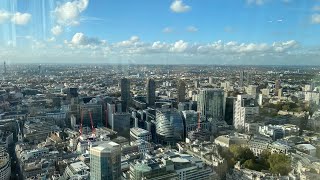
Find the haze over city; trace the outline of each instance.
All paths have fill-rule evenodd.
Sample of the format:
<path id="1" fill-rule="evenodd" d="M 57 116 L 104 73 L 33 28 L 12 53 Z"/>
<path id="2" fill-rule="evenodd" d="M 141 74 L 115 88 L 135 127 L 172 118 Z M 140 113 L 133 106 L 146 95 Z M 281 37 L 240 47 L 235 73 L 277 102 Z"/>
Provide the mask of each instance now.
<path id="1" fill-rule="evenodd" d="M 313 180 L 320 179 L 320 57 L 320 0 L 79 0 L 0 0 L 0 180 Z"/>

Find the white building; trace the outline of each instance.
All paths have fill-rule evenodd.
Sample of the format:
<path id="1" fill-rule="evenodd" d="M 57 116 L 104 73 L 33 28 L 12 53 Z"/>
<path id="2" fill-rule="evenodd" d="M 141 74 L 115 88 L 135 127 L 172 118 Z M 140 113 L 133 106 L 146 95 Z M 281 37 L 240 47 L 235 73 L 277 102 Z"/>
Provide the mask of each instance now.
<path id="1" fill-rule="evenodd" d="M 256 97 L 257 95 L 257 86 L 255 85 L 249 85 L 246 89 L 246 93 L 251 96 Z"/>
<path id="2" fill-rule="evenodd" d="M 238 130 L 244 130 L 245 128 L 245 124 L 248 122 L 253 122 L 255 118 L 259 113 L 259 107 L 256 101 L 252 96 L 246 95 L 238 95 L 236 101 L 235 100 L 234 113 L 234 127 Z"/>
<path id="3" fill-rule="evenodd" d="M 319 105 L 320 103 L 320 93 L 316 91 L 306 91 L 305 93 L 304 91 L 305 97 L 305 101 L 309 102 L 310 103 L 316 103 L 314 104 Z"/>

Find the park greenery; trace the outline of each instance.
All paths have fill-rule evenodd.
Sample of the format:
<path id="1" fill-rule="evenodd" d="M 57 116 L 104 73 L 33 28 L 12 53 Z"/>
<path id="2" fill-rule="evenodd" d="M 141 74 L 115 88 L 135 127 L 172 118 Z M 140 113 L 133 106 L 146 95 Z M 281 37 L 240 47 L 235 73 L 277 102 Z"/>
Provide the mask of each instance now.
<path id="1" fill-rule="evenodd" d="M 260 171 L 265 170 L 269 171 L 273 174 L 278 175 L 287 175 L 291 170 L 291 162 L 289 157 L 284 154 L 280 154 L 276 153 L 271 154 L 269 151 L 263 151 L 259 157 L 255 157 L 252 151 L 247 147 L 243 147 L 235 145 L 232 145 L 229 150 L 230 152 L 229 159 L 228 163 L 234 164 L 239 161 L 242 166 L 242 167 L 247 168 L 253 170 Z"/>

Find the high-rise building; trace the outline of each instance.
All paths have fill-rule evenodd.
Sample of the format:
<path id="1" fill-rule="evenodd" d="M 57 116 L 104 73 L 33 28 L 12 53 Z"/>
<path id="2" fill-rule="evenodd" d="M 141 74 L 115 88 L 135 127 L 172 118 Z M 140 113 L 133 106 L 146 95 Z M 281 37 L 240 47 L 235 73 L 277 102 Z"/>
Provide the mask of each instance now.
<path id="1" fill-rule="evenodd" d="M 250 72 L 247 72 L 247 80 L 246 78 L 247 83 L 246 81 L 247 86 L 251 85 L 252 81 L 251 83 L 252 79 L 251 74 Z"/>
<path id="2" fill-rule="evenodd" d="M 156 97 L 155 93 L 156 87 L 155 81 L 152 79 L 148 79 L 147 84 L 147 96 L 146 101 L 148 106 L 154 106 L 155 104 Z"/>
<path id="3" fill-rule="evenodd" d="M 4 61 L 4 75 L 8 74 L 7 73 L 6 61 Z"/>
<path id="4" fill-rule="evenodd" d="M 200 88 L 200 84 L 199 80 L 194 80 L 194 84 L 195 88 Z"/>
<path id="5" fill-rule="evenodd" d="M 83 127 L 87 127 L 85 126 L 91 127 L 91 125 L 93 125 L 95 127 L 101 127 L 103 126 L 102 117 L 102 105 L 98 104 L 88 103 L 86 104 L 84 104 L 80 105 L 80 116 L 82 116 Z M 93 124 L 91 124 L 91 119 L 92 117 L 92 122 Z"/>
<path id="6" fill-rule="evenodd" d="M 256 116 L 259 114 L 259 107 L 257 103 L 256 99 L 251 96 L 247 95 L 238 95 L 234 107 L 234 122 L 233 122 L 235 129 L 240 130 L 244 130 L 245 128 L 246 123 L 249 123 L 254 121 Z"/>
<path id="7" fill-rule="evenodd" d="M 243 87 L 244 85 L 244 71 L 241 71 L 240 74 L 239 87 Z"/>
<path id="8" fill-rule="evenodd" d="M 223 111 L 224 107 L 224 91 L 221 89 L 204 89 L 202 90 L 201 90 L 198 96 L 198 106 L 197 104 L 198 110 L 202 113 L 200 114 L 204 116 L 210 121 L 220 121 L 224 119 L 224 115 Z"/>
<path id="9" fill-rule="evenodd" d="M 182 80 L 180 80 L 178 86 L 178 102 L 185 102 L 186 90 L 186 85 L 184 81 Z"/>
<path id="10" fill-rule="evenodd" d="M 114 142 L 110 141 L 111 142 L 104 143 L 90 149 L 90 179 L 99 180 L 120 180 L 121 178 L 121 150 L 120 145 Z"/>
<path id="11" fill-rule="evenodd" d="M 214 80 L 214 78 L 213 77 L 209 77 L 209 84 L 213 84 Z"/>
<path id="12" fill-rule="evenodd" d="M 183 141 L 184 139 L 184 127 L 183 120 L 180 114 L 176 109 L 170 108 L 168 109 L 161 109 L 156 111 L 156 130 L 157 138 L 158 142 L 163 144 L 170 145 L 174 145 L 179 141 Z"/>
<path id="13" fill-rule="evenodd" d="M 122 111 L 125 112 L 128 110 L 128 106 L 130 105 L 130 80 L 125 78 L 124 78 L 122 79 L 121 80 L 121 93 L 122 107 Z"/>
<path id="14" fill-rule="evenodd" d="M 281 87 L 281 81 L 279 79 L 275 81 L 275 92 L 274 90 L 276 96 L 277 95 L 278 95 L 279 90 Z"/>
<path id="15" fill-rule="evenodd" d="M 233 123 L 233 118 L 234 108 L 234 104 L 235 98 L 233 97 L 226 97 L 225 110 L 225 118 L 224 118 L 226 122 L 228 125 L 232 125 Z"/>
<path id="16" fill-rule="evenodd" d="M 130 137 L 130 126 L 131 128 L 130 120 L 131 114 L 126 112 L 121 113 L 121 112 L 119 113 L 114 113 L 112 116 L 112 125 L 111 123 L 112 130 L 116 131 L 118 134 L 119 135 L 128 138 Z"/>

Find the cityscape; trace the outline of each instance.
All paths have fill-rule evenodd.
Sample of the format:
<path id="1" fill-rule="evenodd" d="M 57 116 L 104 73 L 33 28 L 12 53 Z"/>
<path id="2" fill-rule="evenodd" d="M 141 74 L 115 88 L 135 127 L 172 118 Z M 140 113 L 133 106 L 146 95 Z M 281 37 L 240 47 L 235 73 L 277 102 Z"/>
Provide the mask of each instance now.
<path id="1" fill-rule="evenodd" d="M 270 0 L 204 1 L 186 0 L 137 1 L 127 0 L 106 0 L 102 1 L 86 0 L 2 0 L 0 6 L 0 180 L 296 180 L 320 180 L 320 70 L 319 37 L 308 37 L 318 33 L 320 21 L 320 2 L 315 0 L 306 2 L 291 0 Z M 208 17 L 215 19 L 214 15 L 222 15 L 229 25 L 223 25 L 222 30 L 216 27 L 223 24 L 220 18 L 216 23 L 208 22 Z M 248 14 L 266 23 L 250 24 Z M 308 18 L 308 24 L 301 27 L 293 21 Z M 244 34 L 249 26 L 257 26 L 254 33 Z M 230 16 L 229 11 L 239 12 L 239 17 Z M 273 29 L 279 30 L 280 34 L 267 32 Z M 289 12 L 304 12 L 289 16 Z M 215 34 L 212 40 L 208 32 Z M 114 20 L 122 20 L 120 24 Z M 123 41 L 124 36 L 130 38 Z"/>

